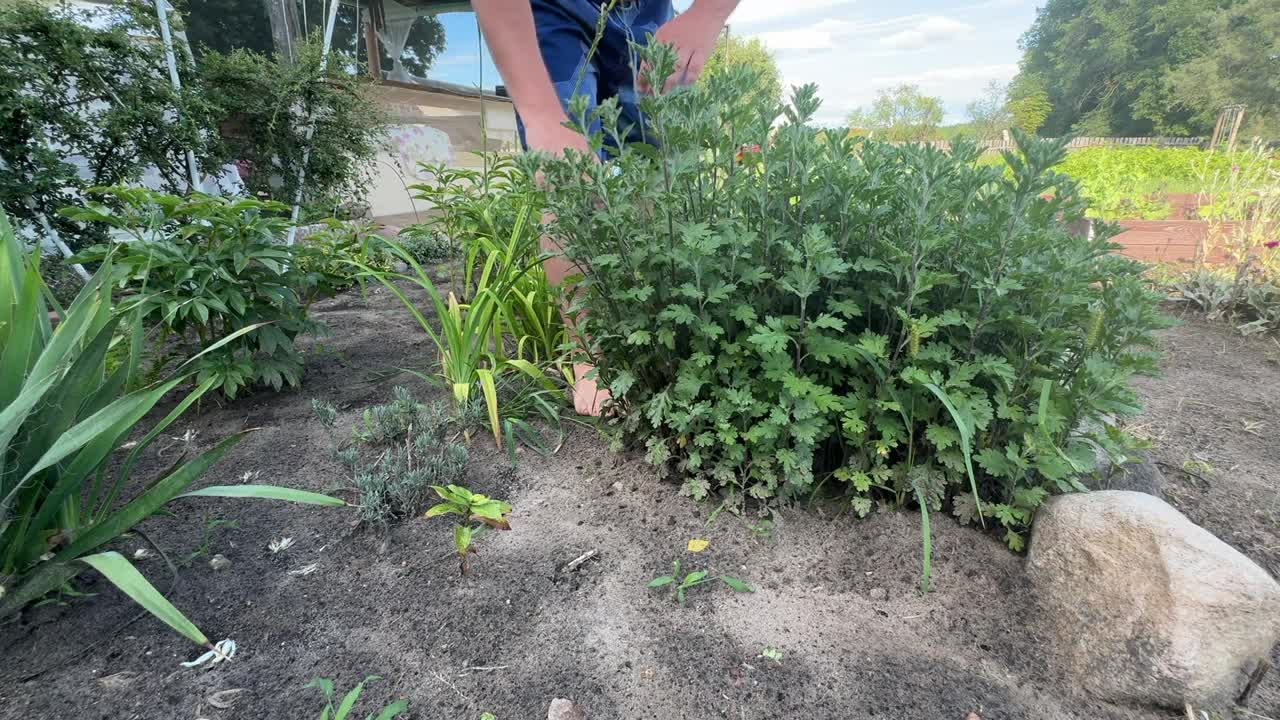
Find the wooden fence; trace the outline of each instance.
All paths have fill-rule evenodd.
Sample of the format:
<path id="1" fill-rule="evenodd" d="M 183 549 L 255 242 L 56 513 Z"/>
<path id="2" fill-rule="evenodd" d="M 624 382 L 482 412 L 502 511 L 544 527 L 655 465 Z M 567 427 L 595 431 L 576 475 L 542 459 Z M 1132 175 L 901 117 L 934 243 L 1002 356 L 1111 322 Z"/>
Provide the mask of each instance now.
<path id="1" fill-rule="evenodd" d="M 1076 137 L 1069 141 L 1067 148 L 1072 149 L 1107 146 L 1151 146 L 1174 147 L 1207 147 L 1209 139 L 1205 137 Z M 1012 138 L 978 142 L 977 144 L 992 152 L 1016 149 L 1016 144 Z M 926 143 L 944 150 L 950 149 L 951 141 L 940 140 Z"/>

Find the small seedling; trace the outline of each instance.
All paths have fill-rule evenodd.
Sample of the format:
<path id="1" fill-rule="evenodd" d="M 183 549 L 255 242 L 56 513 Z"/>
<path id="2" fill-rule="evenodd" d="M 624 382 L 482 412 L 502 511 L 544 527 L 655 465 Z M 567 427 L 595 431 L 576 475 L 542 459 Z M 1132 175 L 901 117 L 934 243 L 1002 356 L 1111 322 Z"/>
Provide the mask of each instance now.
<path id="1" fill-rule="evenodd" d="M 719 580 L 737 593 L 749 593 L 754 592 L 753 588 L 739 579 L 734 577 L 725 575 L 717 576 L 709 576 L 708 571 L 703 570 L 693 571 L 683 575 L 680 561 L 673 561 L 673 574 L 660 576 L 653 579 L 647 584 L 647 588 L 656 588 L 675 585 L 675 596 L 680 605 L 684 605 L 686 600 L 686 592 L 690 589 L 699 585 Z"/>
<path id="2" fill-rule="evenodd" d="M 780 663 L 784 657 L 784 653 L 781 649 L 771 646 L 763 648 L 760 657 Z"/>
<path id="3" fill-rule="evenodd" d="M 200 543 L 194 551 L 180 561 L 180 565 L 189 567 L 195 560 L 211 556 L 213 552 L 213 546 L 214 534 L 220 529 L 238 529 L 238 521 L 206 517 L 203 525 Z"/>
<path id="4" fill-rule="evenodd" d="M 758 540 L 767 541 L 771 539 L 776 526 L 773 521 L 769 519 L 763 519 L 755 525 L 748 523 L 747 527 Z"/>
<path id="5" fill-rule="evenodd" d="M 474 542 L 488 528 L 510 531 L 508 516 L 512 509 L 508 503 L 477 493 L 473 493 L 464 487 L 456 485 L 431 486 L 444 501 L 427 510 L 425 517 L 429 518 L 447 514 L 455 514 L 463 517 L 464 521 L 455 527 L 454 541 L 460 564 L 460 571 L 464 576 L 468 570 L 468 555 L 475 552 Z M 478 521 L 484 525 L 474 526 L 467 523 Z"/>
<path id="6" fill-rule="evenodd" d="M 334 685 L 331 679 L 316 677 L 306 687 L 319 689 L 325 694 L 326 704 L 320 712 L 320 720 L 347 720 L 354 717 L 352 713 L 367 683 L 381 679 L 380 676 L 371 675 L 367 677 L 346 694 L 338 705 L 334 706 Z M 391 720 L 407 712 L 409 705 L 408 700 L 402 699 L 384 707 L 376 716 L 370 715 L 366 716 L 366 720 Z"/>

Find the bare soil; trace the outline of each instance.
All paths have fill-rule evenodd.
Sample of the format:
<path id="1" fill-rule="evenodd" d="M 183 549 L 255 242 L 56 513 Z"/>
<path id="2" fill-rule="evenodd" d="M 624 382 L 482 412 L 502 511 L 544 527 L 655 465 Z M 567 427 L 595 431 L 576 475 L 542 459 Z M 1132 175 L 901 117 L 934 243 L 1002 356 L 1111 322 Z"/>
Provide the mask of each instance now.
<path id="1" fill-rule="evenodd" d="M 514 503 L 513 531 L 486 536 L 468 577 L 458 576 L 447 519 L 413 519 L 385 529 L 354 527 L 347 511 L 264 502 L 200 499 L 174 504 L 175 516 L 150 518 L 142 528 L 176 563 L 196 554 L 180 571 L 170 598 L 213 638 L 234 638 L 240 649 L 234 660 L 206 671 L 179 667 L 200 651 L 149 616 L 126 625 L 138 609 L 106 583 L 85 575 L 88 596 L 38 608 L 0 629 L 0 718 L 287 720 L 319 717 L 320 694 L 303 686 L 315 676 L 333 677 L 343 691 L 371 673 L 384 677 L 366 691 L 359 718 L 394 698 L 410 698 L 412 718 L 475 720 L 486 710 L 501 720 L 541 720 L 555 697 L 573 698 L 596 719 L 923 718 L 1152 720 L 1180 714 L 1108 705 L 1075 693 L 1069 679 L 1049 674 L 1034 622 L 1036 607 L 1019 558 L 991 537 L 940 518 L 934 525 L 935 592 L 921 596 L 919 516 L 887 512 L 862 520 L 813 508 L 783 509 L 764 533 L 755 518 L 741 518 L 683 498 L 639 459 L 609 452 L 590 429 L 580 428 L 549 458 L 524 451 L 515 469 L 481 437 L 474 440 L 467 484 Z M 1179 508 L 1274 573 L 1280 572 L 1280 455 L 1273 442 L 1280 402 L 1280 347 L 1195 321 L 1164 334 L 1167 375 L 1141 382 L 1150 410 L 1135 427 L 1151 437 L 1169 478 L 1168 495 Z M 201 482 L 224 485 L 256 470 L 260 481 L 324 491 L 343 485 L 343 469 L 327 456 L 330 440 L 310 411 L 311 398 L 324 398 L 352 412 L 389 398 L 397 382 L 429 394 L 396 368 L 426 365 L 431 355 L 427 340 L 393 297 L 379 289 L 365 302 L 354 292 L 321 304 L 316 313 L 335 333 L 311 346 L 303 388 L 292 392 L 257 394 L 187 417 L 193 453 L 240 429 L 258 428 Z M 695 589 L 684 607 L 644 584 L 678 558 L 689 568 L 731 574 L 751 583 L 757 592 L 741 595 L 711 584 Z M 1250 707 L 1264 716 L 1280 716 L 1280 674 L 1272 673 Z M 198 551 L 213 520 L 236 523 L 209 530 L 207 552 L 223 554 L 233 564 L 215 571 Z M 174 582 L 163 561 L 154 557 L 140 566 L 162 590 Z M 152 470 L 171 462 L 184 443 L 170 440 Z M 591 549 L 598 554 L 571 574 L 560 568 Z M 209 698 L 228 689 L 243 689 L 225 709 Z M 274 555 L 266 544 L 286 535 L 297 543 Z M 685 552 L 690 537 L 711 540 L 703 554 Z M 128 554 L 147 545 L 140 536 L 119 543 Z M 760 657 L 766 646 L 783 651 L 781 661 Z M 289 574 L 314 563 L 311 575 Z"/>

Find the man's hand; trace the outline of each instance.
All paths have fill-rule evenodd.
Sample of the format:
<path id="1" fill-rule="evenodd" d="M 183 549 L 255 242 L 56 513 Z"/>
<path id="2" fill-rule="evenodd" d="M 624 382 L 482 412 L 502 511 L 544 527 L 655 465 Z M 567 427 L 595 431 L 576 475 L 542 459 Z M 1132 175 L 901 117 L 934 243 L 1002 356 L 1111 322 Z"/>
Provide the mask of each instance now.
<path id="1" fill-rule="evenodd" d="M 674 45 L 677 52 L 677 61 L 674 73 L 667 81 L 664 91 L 680 85 L 693 84 L 699 77 L 716 44 L 719 35 L 729 15 L 737 5 L 737 0 L 698 0 L 689 9 L 661 27 L 655 34 L 654 42 Z M 637 81 L 637 88 L 642 92 L 652 92 L 643 69 Z"/>
<path id="2" fill-rule="evenodd" d="M 592 154 L 586 139 L 583 135 L 563 125 L 568 118 L 562 113 L 542 117 L 522 118 L 525 129 L 525 141 L 529 149 L 548 153 L 555 156 L 562 156 L 566 149 L 573 149 L 588 155 Z"/>

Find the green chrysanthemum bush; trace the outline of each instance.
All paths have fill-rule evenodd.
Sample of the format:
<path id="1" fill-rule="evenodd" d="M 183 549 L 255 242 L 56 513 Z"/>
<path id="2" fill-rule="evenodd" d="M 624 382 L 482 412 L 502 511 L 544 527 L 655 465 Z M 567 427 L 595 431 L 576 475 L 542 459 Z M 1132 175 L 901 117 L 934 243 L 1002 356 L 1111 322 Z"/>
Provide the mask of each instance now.
<path id="1" fill-rule="evenodd" d="M 642 99 L 648 143 L 621 143 L 616 105 L 599 109 L 604 129 L 592 143 L 622 145 L 608 163 L 580 154 L 529 158 L 527 171 L 543 173 L 551 222 L 548 231 L 581 272 L 574 309 L 602 383 L 612 391 L 621 441 L 645 448 L 649 461 L 675 471 L 693 498 L 722 490 L 739 499 L 810 498 L 820 491 L 844 495 L 860 515 L 878 504 L 950 511 L 966 521 L 1004 527 L 1007 544 L 1018 550 L 1036 507 L 1050 494 L 1084 488 L 1077 478 L 1092 470 L 1098 448 L 1121 453 L 1127 441 L 1114 419 L 1140 410 L 1129 377 L 1155 369 L 1151 332 L 1164 324 L 1136 263 L 1113 254 L 1105 232 L 1090 240 L 1070 233 L 1067 226 L 1086 211 L 1073 180 L 1049 170 L 1064 157 L 1063 145 L 1019 137 L 1019 151 L 1005 158 L 1012 172 L 977 164 L 978 149 L 960 143 L 949 153 L 926 147 L 872 143 L 816 130 L 806 124 L 818 108 L 814 86 L 797 89 L 788 108 L 739 103 L 753 78 L 731 71 L 700 85 Z M 651 85 L 661 88 L 674 63 L 669 48 L 646 50 Z"/>

